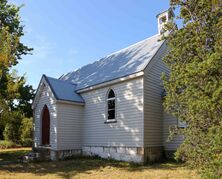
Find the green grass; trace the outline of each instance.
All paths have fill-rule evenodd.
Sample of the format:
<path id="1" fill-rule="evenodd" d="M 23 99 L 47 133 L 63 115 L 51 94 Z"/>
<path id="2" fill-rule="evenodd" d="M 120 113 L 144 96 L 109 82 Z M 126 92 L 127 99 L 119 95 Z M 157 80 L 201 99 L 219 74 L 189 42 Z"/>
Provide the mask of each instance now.
<path id="1" fill-rule="evenodd" d="M 177 178 L 175 179 L 184 178 L 199 178 L 195 171 L 188 169 L 182 164 L 171 162 L 143 166 L 125 162 L 119 162 L 111 160 L 104 160 L 97 158 L 86 158 L 80 157 L 64 161 L 50 162 L 23 163 L 16 163 L 18 157 L 28 152 L 31 149 L 21 148 L 22 149 L 6 150 L 0 150 L 0 178 L 97 178 L 107 178 L 105 179 L 114 178 L 171 178 Z M 7 161 L 12 163 L 5 164 L 3 163 Z"/>
<path id="2" fill-rule="evenodd" d="M 1 149 L 0 152 L 0 165 L 2 165 L 6 163 L 14 163 L 19 161 L 19 157 L 23 156 L 29 153 L 32 150 L 29 148 L 15 148 L 13 149 Z"/>
<path id="3" fill-rule="evenodd" d="M 0 149 L 3 149 L 14 148 L 18 145 L 14 143 L 15 142 L 4 140 L 0 140 Z"/>

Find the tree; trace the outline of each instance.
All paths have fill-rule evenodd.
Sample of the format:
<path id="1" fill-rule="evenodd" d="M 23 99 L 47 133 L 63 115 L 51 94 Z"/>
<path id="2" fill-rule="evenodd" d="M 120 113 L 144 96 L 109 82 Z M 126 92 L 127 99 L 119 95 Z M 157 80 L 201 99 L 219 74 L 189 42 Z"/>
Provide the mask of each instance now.
<path id="1" fill-rule="evenodd" d="M 31 85 L 22 84 L 24 85 L 22 86 L 18 89 L 20 96 L 21 97 L 17 98 L 17 104 L 15 108 L 20 111 L 21 111 L 24 116 L 28 118 L 32 117 L 33 116 L 32 103 L 35 95 L 35 91 Z"/>
<path id="2" fill-rule="evenodd" d="M 15 34 L 13 38 L 9 33 L 7 27 L 2 27 L 0 30 L 0 64 L 0 79 L 2 79 L 3 73 L 4 73 L 6 69 L 10 68 L 11 66 L 15 64 L 16 58 L 15 53 L 13 49 L 17 47 L 18 41 L 17 35 L 16 37 Z"/>
<path id="3" fill-rule="evenodd" d="M 11 68 L 16 65 L 22 57 L 22 55 L 26 55 L 30 53 L 32 49 L 23 44 L 20 39 L 24 34 L 24 27 L 21 23 L 19 12 L 21 7 L 22 6 L 18 7 L 12 4 L 9 4 L 7 0 L 1 0 L 0 3 L 0 102 L 0 106 L 3 110 L 0 115 L 0 137 L 4 136 L 3 135 L 3 131 L 5 131 L 5 127 L 9 128 L 14 126 L 10 124 L 15 124 L 13 121 L 20 121 L 22 116 L 30 117 L 32 114 L 31 103 L 34 96 L 34 91 L 31 85 L 26 85 L 24 76 L 18 76 L 16 71 Z M 21 124 L 16 122 L 16 130 L 18 128 L 17 124 Z"/>
<path id="4" fill-rule="evenodd" d="M 9 86 L 8 84 L 12 85 L 13 84 L 14 84 L 11 76 L 9 71 L 11 67 L 16 65 L 17 64 L 19 59 L 21 59 L 22 55 L 26 55 L 32 51 L 32 48 L 30 48 L 24 45 L 20 40 L 20 39 L 24 34 L 24 27 L 21 23 L 19 13 L 21 6 L 19 7 L 16 6 L 7 2 L 7 0 L 1 0 L 0 3 L 0 43 L 1 41 L 0 48 L 0 95 L 3 99 L 4 98 L 8 97 L 9 94 L 6 92 L 12 89 L 16 92 L 16 87 L 14 86 Z M 11 94 L 16 94 L 12 92 Z"/>
<path id="5" fill-rule="evenodd" d="M 167 93 L 164 104 L 166 110 L 181 120 L 187 122 L 187 128 L 183 129 L 174 128 L 173 132 L 179 132 L 183 134 L 185 138 L 184 142 L 177 151 L 177 158 L 181 158 L 187 162 L 190 166 L 197 167 L 204 177 L 216 178 L 222 176 L 222 29 L 222 5 L 221 1 L 217 0 L 171 0 L 171 7 L 180 9 L 178 19 L 182 20 L 182 27 L 178 29 L 175 22 L 167 24 L 165 28 L 171 32 L 167 38 L 169 50 L 164 60 L 168 66 L 171 72 L 169 77 L 164 76 L 164 86 Z"/>
<path id="6" fill-rule="evenodd" d="M 18 82 L 22 83 L 22 80 L 24 80 L 24 77 L 22 77 L 18 78 L 14 71 L 12 74 L 10 71 L 11 67 L 16 65 L 17 64 L 19 59 L 21 59 L 22 55 L 25 55 L 31 52 L 32 48 L 30 48 L 24 45 L 20 40 L 20 39 L 24 34 L 23 30 L 24 26 L 22 25 L 21 24 L 19 13 L 21 7 L 18 7 L 12 4 L 10 4 L 5 0 L 1 0 L 0 3 L 0 59 L 0 97 L 6 100 L 12 100 L 17 97 L 18 97 L 18 93 L 17 92 L 20 86 L 19 86 Z"/>
<path id="7" fill-rule="evenodd" d="M 14 142 L 15 143 L 19 143 L 20 139 L 20 128 L 23 116 L 22 116 L 20 112 L 17 112 L 13 111 L 9 117 L 8 115 L 8 120 L 5 126 L 3 134 L 4 135 L 4 139 L 10 141 Z"/>
<path id="8" fill-rule="evenodd" d="M 16 84 L 11 82 L 13 82 L 12 78 L 13 79 L 11 75 L 9 75 L 9 68 L 13 65 L 15 60 L 16 60 L 15 53 L 13 52 L 13 48 L 16 48 L 17 44 L 18 41 L 16 36 L 12 37 L 13 36 L 8 33 L 8 28 L 3 26 L 0 30 L 0 80 L 0 106 L 1 110 L 0 119 L 0 137 L 2 140 L 3 136 L 3 132 L 5 127 L 7 123 L 10 110 L 9 106 L 9 99 L 13 96 L 13 97 L 11 101 L 16 97 L 16 93 L 12 92 L 12 91 L 16 91 Z M 10 91 L 13 95 L 8 95 Z"/>
<path id="9" fill-rule="evenodd" d="M 19 14 L 19 12 L 22 6 L 17 7 L 17 6 L 8 3 L 8 0 L 1 0 L 0 3 L 0 29 L 6 28 L 7 26 L 8 33 L 11 35 L 12 39 L 16 39 L 22 37 L 24 34 L 24 25 L 21 25 L 21 20 Z M 19 40 L 15 48 L 12 48 L 12 52 L 14 53 L 16 57 L 13 63 L 11 64 L 13 65 L 17 64 L 19 59 L 21 59 L 23 54 L 24 55 L 29 54 L 33 49 L 25 45 Z"/>
<path id="10" fill-rule="evenodd" d="M 9 114 L 9 109 L 7 105 L 4 100 L 0 99 L 0 139 L 3 139 L 3 132 L 7 123 Z"/>

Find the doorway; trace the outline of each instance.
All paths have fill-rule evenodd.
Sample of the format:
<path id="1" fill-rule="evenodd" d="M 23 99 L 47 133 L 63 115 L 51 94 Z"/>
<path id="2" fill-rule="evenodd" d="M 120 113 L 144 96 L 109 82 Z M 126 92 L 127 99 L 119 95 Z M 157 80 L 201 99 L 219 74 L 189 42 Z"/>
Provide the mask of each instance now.
<path id="1" fill-rule="evenodd" d="M 42 111 L 42 145 L 49 145 L 50 143 L 50 116 L 49 111 L 47 106 L 45 105 Z"/>

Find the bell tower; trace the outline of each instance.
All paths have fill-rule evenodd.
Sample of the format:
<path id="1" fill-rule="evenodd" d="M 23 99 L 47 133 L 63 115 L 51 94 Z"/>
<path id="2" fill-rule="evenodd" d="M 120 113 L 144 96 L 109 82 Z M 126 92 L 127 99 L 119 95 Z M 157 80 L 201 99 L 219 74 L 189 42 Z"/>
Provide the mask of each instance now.
<path id="1" fill-rule="evenodd" d="M 169 8 L 169 9 L 160 13 L 155 17 L 157 17 L 158 25 L 158 33 L 161 34 L 163 33 L 163 28 L 165 24 L 172 21 L 173 17 L 175 17 L 175 15 L 172 9 L 173 8 Z"/>

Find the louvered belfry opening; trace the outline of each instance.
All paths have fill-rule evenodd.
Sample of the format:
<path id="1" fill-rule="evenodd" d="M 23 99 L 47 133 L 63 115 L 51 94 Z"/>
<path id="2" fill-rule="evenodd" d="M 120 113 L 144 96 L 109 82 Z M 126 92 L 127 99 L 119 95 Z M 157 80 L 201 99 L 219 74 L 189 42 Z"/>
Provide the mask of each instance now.
<path id="1" fill-rule="evenodd" d="M 46 145 L 45 146 L 50 144 L 50 116 L 49 111 L 47 106 L 45 105 L 42 112 L 42 145 Z"/>

